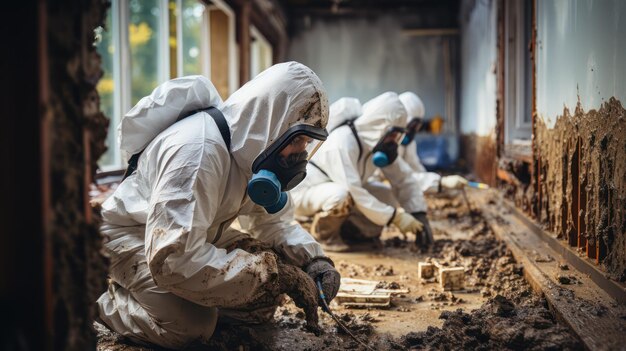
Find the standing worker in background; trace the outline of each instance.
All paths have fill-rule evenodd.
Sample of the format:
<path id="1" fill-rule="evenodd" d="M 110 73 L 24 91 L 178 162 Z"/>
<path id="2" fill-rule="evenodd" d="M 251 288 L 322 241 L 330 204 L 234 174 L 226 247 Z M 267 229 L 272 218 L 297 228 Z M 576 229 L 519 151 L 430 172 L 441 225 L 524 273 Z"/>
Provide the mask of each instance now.
<path id="1" fill-rule="evenodd" d="M 311 232 L 327 251 L 348 251 L 351 244 L 380 238 L 383 226 L 393 224 L 405 233 L 421 234 L 424 225 L 412 215 L 426 210 L 426 206 L 419 187 L 411 176 L 412 171 L 408 165 L 398 158 L 398 146 L 403 137 L 406 124 L 406 112 L 396 93 L 387 92 L 371 100 L 362 107 L 362 115 L 357 118 L 331 116 L 331 119 L 341 118 L 347 120 L 334 129 L 307 166 L 308 177 L 292 191 L 297 215 L 313 217 Z M 368 180 L 379 167 L 390 183 L 393 191 L 382 191 L 374 184 L 368 183 Z M 343 111 L 358 111 L 356 104 L 358 100 L 352 99 L 353 108 L 336 109 Z"/>
<path id="2" fill-rule="evenodd" d="M 425 109 L 423 102 L 414 92 L 404 92 L 398 96 L 407 111 L 408 121 L 406 134 L 400 146 L 399 153 L 413 171 L 420 185 L 423 192 L 430 193 L 440 192 L 444 189 L 459 189 L 468 184 L 466 179 L 458 175 L 442 176 L 433 172 L 428 172 L 421 162 L 417 153 L 417 147 L 414 138 L 416 134 L 424 123 Z"/>
<path id="3" fill-rule="evenodd" d="M 271 318 L 281 294 L 277 258 L 273 252 L 254 254 L 232 247 L 233 243 L 251 236 L 269 245 L 289 263 L 302 268 L 315 280 L 320 280 L 325 294 L 329 301 L 337 294 L 340 277 L 318 243 L 300 226 L 292 222 L 293 212 L 292 204 L 286 192 L 304 178 L 308 158 L 315 152 L 314 146 L 325 139 L 328 114 L 326 94 L 318 77 L 307 66 L 294 62 L 273 65 L 222 102 L 212 83 L 202 76 L 183 77 L 164 83 L 143 99 L 125 116 L 120 125 L 121 148 L 133 156 L 136 167 L 102 206 L 103 223 L 101 230 L 106 240 L 105 249 L 111 260 L 109 290 L 98 299 L 100 320 L 113 330 L 135 341 L 179 349 L 196 340 L 205 341 L 212 335 L 219 316 L 246 321 L 264 322 Z M 247 234 L 229 226 L 238 216 Z"/>

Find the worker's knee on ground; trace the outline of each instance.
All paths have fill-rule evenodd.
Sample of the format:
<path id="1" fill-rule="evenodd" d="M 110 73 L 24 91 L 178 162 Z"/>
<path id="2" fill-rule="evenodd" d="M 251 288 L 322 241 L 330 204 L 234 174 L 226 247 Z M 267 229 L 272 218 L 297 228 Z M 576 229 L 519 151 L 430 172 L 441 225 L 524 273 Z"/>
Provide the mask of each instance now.
<path id="1" fill-rule="evenodd" d="M 181 313 L 170 321 L 161 321 L 155 320 L 161 328 L 165 329 L 172 336 L 169 338 L 175 345 L 170 345 L 180 348 L 184 347 L 191 343 L 198 341 L 207 341 L 213 333 L 217 322 L 217 308 L 207 308 L 202 306 L 198 306 L 199 310 L 185 314 Z"/>
<path id="2" fill-rule="evenodd" d="M 337 187 L 329 196 L 327 200 L 324 202 L 322 210 L 336 215 L 348 214 L 353 205 L 353 201 L 351 196 L 348 190 L 344 188 Z"/>

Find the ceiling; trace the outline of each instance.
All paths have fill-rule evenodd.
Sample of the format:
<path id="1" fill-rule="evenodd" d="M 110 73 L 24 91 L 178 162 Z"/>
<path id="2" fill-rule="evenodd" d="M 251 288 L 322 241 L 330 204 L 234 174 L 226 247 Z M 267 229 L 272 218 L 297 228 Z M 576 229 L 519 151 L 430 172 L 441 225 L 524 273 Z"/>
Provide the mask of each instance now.
<path id="1" fill-rule="evenodd" d="M 294 16 L 310 15 L 315 16 L 365 16 L 393 12 L 411 12 L 416 11 L 423 12 L 448 12 L 455 15 L 458 13 L 459 5 L 459 0 L 279 0 L 289 15 Z"/>

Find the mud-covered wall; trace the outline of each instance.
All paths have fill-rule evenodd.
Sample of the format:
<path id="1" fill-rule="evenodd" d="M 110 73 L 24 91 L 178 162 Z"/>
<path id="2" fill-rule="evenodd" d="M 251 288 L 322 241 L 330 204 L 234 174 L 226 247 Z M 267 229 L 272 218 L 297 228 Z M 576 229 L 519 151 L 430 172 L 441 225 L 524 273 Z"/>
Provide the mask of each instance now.
<path id="1" fill-rule="evenodd" d="M 548 127 L 552 128 L 565 107 L 574 110 L 579 102 L 585 110 L 597 109 L 612 96 L 623 102 L 626 100 L 626 41 L 624 35 L 626 31 L 626 2 L 610 0 L 554 0 L 552 1 L 537 1 L 537 73 L 536 77 L 537 89 L 537 111 Z"/>
<path id="2" fill-rule="evenodd" d="M 51 333 L 54 350 L 84 350 L 95 349 L 95 334 L 92 330 L 92 324 L 96 315 L 95 300 L 105 289 L 107 265 L 101 253 L 102 241 L 98 229 L 98 218 L 89 205 L 88 196 L 89 183 L 96 171 L 96 162 L 105 150 L 104 142 L 109 121 L 100 110 L 96 85 L 102 74 L 99 57 L 93 45 L 95 28 L 103 24 L 108 1 L 102 0 L 64 0 L 47 2 L 46 17 L 47 52 L 46 63 L 48 75 L 47 86 L 47 99 L 44 109 L 47 123 L 43 126 L 46 137 L 44 149 L 49 160 L 45 176 L 49 183 L 48 216 L 45 230 L 49 240 L 49 256 L 47 263 L 51 272 L 51 294 L 52 328 Z"/>
<path id="3" fill-rule="evenodd" d="M 626 119 L 623 106 L 626 98 L 626 39 L 623 34 L 626 30 L 626 1 L 557 0 L 559 1 L 537 1 L 536 86 L 537 105 L 534 135 L 535 168 L 538 172 L 538 200 L 535 210 L 540 220 L 552 231 L 604 265 L 612 278 L 622 281 L 626 280 Z"/>
<path id="4" fill-rule="evenodd" d="M 481 180 L 495 185 L 496 145 L 495 129 L 496 125 L 497 101 L 496 89 L 497 39 L 497 2 L 493 0 L 487 1 L 466 0 L 461 2 L 461 10 L 459 19 L 461 28 L 461 76 L 460 107 L 461 155 L 466 161 L 471 171 L 478 176 Z"/>
<path id="5" fill-rule="evenodd" d="M 602 262 L 612 278 L 621 281 L 626 281 L 626 111 L 620 101 L 611 98 L 597 110 L 584 111 L 580 105 L 575 109 L 573 115 L 566 107 L 562 115 L 557 118 L 554 128 L 549 128 L 541 121 L 536 125 L 535 134 L 537 140 L 535 152 L 540 159 L 540 206 L 539 220 L 548 225 L 548 229 L 567 240 L 576 235 L 579 227 L 587 244 L 582 250 L 590 250 L 590 257 L 606 256 Z M 577 197 L 580 185 L 581 197 Z"/>

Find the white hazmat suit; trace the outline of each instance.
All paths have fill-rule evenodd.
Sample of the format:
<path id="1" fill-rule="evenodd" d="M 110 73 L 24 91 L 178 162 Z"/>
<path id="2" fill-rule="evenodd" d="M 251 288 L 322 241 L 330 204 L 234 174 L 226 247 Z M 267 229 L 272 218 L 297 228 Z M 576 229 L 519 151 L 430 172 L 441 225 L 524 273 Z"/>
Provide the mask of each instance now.
<path id="1" fill-rule="evenodd" d="M 425 211 L 425 205 L 421 191 L 411 176 L 412 171 L 408 165 L 400 159 L 381 169 L 393 188 L 393 193 L 378 190 L 386 188 L 383 184 L 368 183 L 368 180 L 378 168 L 372 162 L 373 149 L 390 126 L 406 127 L 406 112 L 396 93 L 387 92 L 371 100 L 362 107 L 362 114 L 354 122 L 361 146 L 349 126 L 344 125 L 334 129 L 307 166 L 307 178 L 291 192 L 296 206 L 296 214 L 303 216 L 314 216 L 312 227 L 312 234 L 330 249 L 334 245 L 345 245 L 340 237 L 341 227 L 347 219 L 356 227 L 362 236 L 371 238 L 380 236 L 382 227 L 390 223 L 397 207 L 401 206 L 407 212 Z M 346 120 L 357 116 L 331 116 L 332 121 L 338 119 Z M 356 111 L 356 108 L 336 109 L 330 108 L 334 111 Z"/>
<path id="2" fill-rule="evenodd" d="M 102 207 L 103 224 L 101 230 L 106 240 L 105 249 L 111 258 L 110 287 L 98 300 L 101 320 L 114 330 L 136 341 L 153 343 L 170 348 L 180 348 L 197 339 L 206 340 L 211 336 L 221 311 L 243 307 L 268 293 L 263 287 L 277 271 L 274 255 L 253 255 L 239 249 L 227 252 L 228 245 L 247 236 L 269 243 L 292 264 L 303 267 L 315 257 L 325 255 L 320 245 L 294 221 L 291 203 L 273 216 L 250 200 L 246 193 L 247 183 L 252 175 L 251 166 L 256 157 L 291 126 L 304 123 L 323 128 L 328 120 L 328 104 L 320 80 L 309 68 L 294 61 L 271 67 L 246 84 L 223 102 L 211 82 L 200 76 L 183 77 L 164 83 L 143 99 L 124 117 L 119 128 L 121 148 L 132 155 L 144 149 L 139 159 L 137 171 L 124 180 Z M 198 109 L 214 106 L 221 110 L 230 129 L 231 149 L 227 147 L 213 119 L 205 112 L 199 112 L 177 122 L 178 118 Z M 237 217 L 247 233 L 229 227 Z"/>
<path id="3" fill-rule="evenodd" d="M 437 191 L 441 176 L 439 174 L 432 172 L 428 172 L 421 162 L 417 152 L 416 142 L 414 138 L 408 145 L 400 145 L 398 152 L 400 157 L 402 157 L 411 168 L 423 192 L 428 192 Z M 415 118 L 423 119 L 425 115 L 425 109 L 422 100 L 415 94 L 411 92 L 404 92 L 398 96 L 407 111 L 409 121 L 410 119 Z"/>
<path id="4" fill-rule="evenodd" d="M 433 172 L 428 172 L 421 162 L 417 150 L 415 138 L 407 145 L 400 145 L 398 153 L 414 171 L 414 175 L 421 187 L 423 192 L 428 193 L 434 193 L 440 191 L 440 186 L 451 189 L 460 188 L 467 184 L 467 180 L 457 175 L 443 176 Z M 415 93 L 409 92 L 404 92 L 398 96 L 407 111 L 409 121 L 414 118 L 423 119 L 425 114 L 425 110 L 423 102 Z"/>

